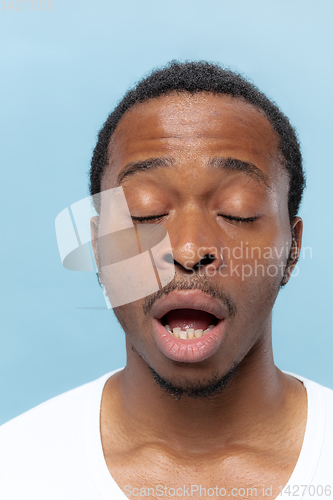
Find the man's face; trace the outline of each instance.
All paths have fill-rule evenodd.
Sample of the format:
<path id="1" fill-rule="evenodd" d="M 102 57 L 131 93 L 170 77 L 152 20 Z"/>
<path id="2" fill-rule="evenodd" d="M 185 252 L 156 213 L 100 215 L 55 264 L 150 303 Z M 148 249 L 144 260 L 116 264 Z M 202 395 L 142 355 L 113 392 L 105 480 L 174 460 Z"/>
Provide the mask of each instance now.
<path id="1" fill-rule="evenodd" d="M 291 230 L 288 212 L 288 176 L 279 156 L 277 136 L 264 114 L 242 100 L 223 95 L 174 93 L 136 105 L 126 112 L 119 123 L 109 145 L 109 163 L 102 179 L 102 191 L 122 185 L 131 215 L 135 218 L 150 218 L 143 223 L 163 224 L 169 232 L 176 272 L 173 282 L 158 293 L 141 300 L 116 308 L 115 312 L 125 331 L 130 359 L 146 363 L 164 379 L 179 387 L 203 384 L 222 377 L 243 360 L 250 359 L 259 347 L 264 350 L 270 341 L 271 329 L 271 313 L 281 282 L 291 244 Z M 172 328 L 204 330 L 211 324 L 215 327 L 199 339 L 177 339 L 165 329 L 166 323 Z M 159 158 L 148 163 L 155 168 L 140 168 L 128 174 L 128 165 Z M 101 277 L 107 291 L 108 285 L 101 269 Z M 299 219 L 296 229 L 300 237 L 301 225 Z"/>

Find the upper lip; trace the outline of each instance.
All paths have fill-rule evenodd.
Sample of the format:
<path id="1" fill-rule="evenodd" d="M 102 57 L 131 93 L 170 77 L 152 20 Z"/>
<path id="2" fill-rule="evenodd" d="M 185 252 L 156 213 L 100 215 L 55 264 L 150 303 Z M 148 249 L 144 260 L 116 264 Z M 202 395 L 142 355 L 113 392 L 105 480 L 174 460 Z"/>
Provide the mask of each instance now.
<path id="1" fill-rule="evenodd" d="M 188 290 L 184 291 L 174 291 L 167 295 L 156 301 L 152 308 L 152 314 L 155 318 L 160 319 L 172 310 L 183 309 L 193 309 L 207 312 L 215 316 L 219 319 L 225 319 L 228 315 L 228 309 L 224 304 L 205 293 L 198 290 Z"/>

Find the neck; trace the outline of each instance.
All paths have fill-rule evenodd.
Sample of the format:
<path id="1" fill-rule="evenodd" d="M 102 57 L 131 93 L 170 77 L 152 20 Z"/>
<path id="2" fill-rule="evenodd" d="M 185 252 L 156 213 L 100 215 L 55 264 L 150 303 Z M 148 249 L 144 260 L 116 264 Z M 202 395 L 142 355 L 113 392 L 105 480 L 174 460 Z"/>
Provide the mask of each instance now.
<path id="1" fill-rule="evenodd" d="M 287 396 L 290 392 L 290 380 L 275 367 L 272 354 L 271 335 L 254 347 L 239 364 L 237 372 L 221 391 L 208 398 L 199 398 L 195 399 L 184 396 L 177 400 L 173 397 L 164 393 L 160 386 L 156 383 L 147 363 L 127 344 L 128 361 L 124 370 L 110 379 L 110 383 L 103 398 L 107 416 L 108 411 L 113 412 L 110 421 L 117 421 L 122 434 L 133 442 L 144 442 L 145 438 L 168 447 L 175 453 L 181 455 L 186 452 L 187 456 L 216 452 L 220 453 L 221 449 L 240 444 L 250 445 L 253 436 L 267 434 L 262 430 L 270 426 L 282 425 L 281 413 L 286 412 L 288 407 Z"/>

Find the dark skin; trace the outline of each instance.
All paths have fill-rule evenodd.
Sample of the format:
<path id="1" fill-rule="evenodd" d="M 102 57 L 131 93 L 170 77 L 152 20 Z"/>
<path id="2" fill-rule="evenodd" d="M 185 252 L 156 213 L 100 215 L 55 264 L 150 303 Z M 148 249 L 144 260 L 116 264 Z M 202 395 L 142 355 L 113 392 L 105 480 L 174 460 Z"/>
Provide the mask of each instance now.
<path id="1" fill-rule="evenodd" d="M 230 259 L 223 254 L 226 270 L 222 276 L 217 272 L 222 266 L 221 256 L 213 249 L 224 247 L 234 248 L 245 242 L 251 247 L 278 249 L 270 260 L 261 255 L 257 263 L 285 268 L 287 260 L 284 247 L 293 248 L 293 258 L 285 271 L 286 282 L 296 262 L 301 247 L 302 221 L 298 216 L 290 221 L 288 213 L 288 176 L 280 158 L 277 136 L 264 114 L 245 101 L 227 96 L 204 93 L 193 95 L 173 93 L 135 106 L 126 112 L 119 123 L 109 145 L 109 163 L 102 179 L 102 191 L 117 186 L 117 179 L 129 163 L 160 157 L 174 158 L 172 165 L 138 172 L 123 178 L 121 182 L 132 216 L 164 215 L 161 219 L 150 222 L 162 224 L 167 228 L 172 246 L 177 283 L 191 282 L 194 274 L 189 271 L 206 253 L 213 252 L 213 260 L 201 268 L 201 275 L 226 294 L 237 307 L 237 313 L 226 318 L 226 329 L 218 348 L 205 360 L 195 363 L 180 363 L 171 359 L 160 350 L 152 334 L 153 312 L 145 315 L 142 307 L 144 299 L 116 308 L 115 312 L 126 334 L 127 363 L 125 369 L 110 378 L 104 388 L 101 409 L 101 436 L 105 459 L 111 474 L 120 487 L 151 487 L 161 484 L 174 488 L 192 484 L 230 489 L 257 487 L 257 498 L 262 498 L 262 487 L 273 487 L 272 499 L 288 481 L 296 464 L 303 442 L 307 411 L 306 392 L 301 382 L 281 372 L 274 364 L 271 339 L 272 309 L 279 290 L 282 276 L 257 275 L 243 278 L 230 273 Z M 178 387 L 205 385 L 217 374 L 221 378 L 236 364 L 239 370 L 225 388 L 209 399 L 193 399 L 186 396 L 178 400 L 164 394 L 153 378 L 149 366 L 165 379 Z M 214 157 L 233 158 L 255 165 L 263 174 L 261 181 L 241 172 L 208 167 L 209 160 Z M 92 222 L 95 256 L 97 260 L 98 218 Z M 254 259 L 243 255 L 235 264 L 254 266 Z M 174 292 L 175 300 L 190 291 Z M 246 219 L 256 217 L 254 221 L 233 220 L 230 216 Z"/>

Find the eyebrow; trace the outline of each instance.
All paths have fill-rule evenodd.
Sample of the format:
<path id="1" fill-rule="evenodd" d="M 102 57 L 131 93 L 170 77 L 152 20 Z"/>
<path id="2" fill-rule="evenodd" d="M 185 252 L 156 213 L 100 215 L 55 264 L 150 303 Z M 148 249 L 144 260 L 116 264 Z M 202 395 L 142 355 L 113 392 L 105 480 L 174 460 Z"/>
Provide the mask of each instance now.
<path id="1" fill-rule="evenodd" d="M 266 188 L 271 189 L 269 182 L 269 177 L 260 169 L 252 163 L 243 161 L 236 158 L 226 157 L 213 157 L 208 162 L 208 167 L 213 168 L 220 168 L 232 172 L 239 172 L 250 177 L 260 184 L 263 184 Z M 173 165 L 175 161 L 172 157 L 158 157 L 156 158 L 149 158 L 143 161 L 131 162 L 126 165 L 118 175 L 116 186 L 119 187 L 126 178 L 140 172 L 164 167 L 169 167 Z"/>
<path id="2" fill-rule="evenodd" d="M 227 157 L 214 157 L 209 160 L 208 165 L 213 168 L 221 168 L 231 172 L 238 171 L 256 180 L 259 184 L 263 184 L 266 188 L 271 189 L 269 182 L 269 176 L 251 162 L 245 162 L 235 158 Z"/>
<path id="3" fill-rule="evenodd" d="M 155 158 L 151 158 L 141 161 L 128 163 L 117 176 L 117 181 L 116 186 L 118 187 L 123 183 L 124 179 L 139 172 L 144 171 L 150 170 L 162 167 L 170 167 L 174 163 L 174 159 L 170 157 L 159 157 Z"/>

